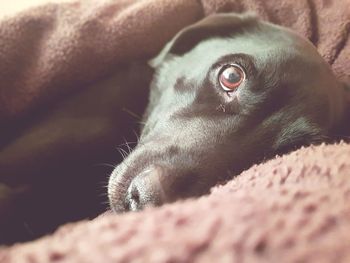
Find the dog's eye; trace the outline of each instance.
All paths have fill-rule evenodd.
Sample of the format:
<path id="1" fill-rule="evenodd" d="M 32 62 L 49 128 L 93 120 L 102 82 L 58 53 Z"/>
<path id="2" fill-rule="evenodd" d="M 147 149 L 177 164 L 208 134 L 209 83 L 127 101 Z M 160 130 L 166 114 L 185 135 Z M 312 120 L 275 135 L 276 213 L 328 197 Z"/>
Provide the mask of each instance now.
<path id="1" fill-rule="evenodd" d="M 242 68 L 239 65 L 235 64 L 231 64 L 233 65 L 228 65 L 222 68 L 219 74 L 219 81 L 222 88 L 226 91 L 232 91 L 238 87 L 245 79 L 245 73 Z"/>

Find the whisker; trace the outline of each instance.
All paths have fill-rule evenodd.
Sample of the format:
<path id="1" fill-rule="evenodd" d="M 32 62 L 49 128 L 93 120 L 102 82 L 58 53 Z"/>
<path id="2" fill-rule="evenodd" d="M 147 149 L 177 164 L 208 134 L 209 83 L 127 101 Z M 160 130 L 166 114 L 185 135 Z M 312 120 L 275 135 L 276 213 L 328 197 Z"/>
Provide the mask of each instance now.
<path id="1" fill-rule="evenodd" d="M 127 155 L 126 151 L 122 148 L 121 147 L 117 147 L 118 152 L 120 153 L 123 159 L 123 161 L 124 161 Z"/>
<path id="2" fill-rule="evenodd" d="M 118 166 L 116 165 L 115 165 L 107 163 L 98 163 L 93 165 L 94 167 L 99 166 L 109 167 L 114 169 Z"/>
<path id="3" fill-rule="evenodd" d="M 98 194 L 98 197 L 107 197 L 108 195 L 108 193 L 107 192 L 103 192 L 103 193 Z"/>
<path id="4" fill-rule="evenodd" d="M 100 204 L 104 206 L 110 207 L 110 202 L 108 201 L 102 201 Z"/>
<path id="5" fill-rule="evenodd" d="M 128 152 L 122 148 L 119 149 L 124 153 L 125 156 L 124 159 L 128 156 Z"/>
<path id="6" fill-rule="evenodd" d="M 131 141 L 129 142 L 123 143 L 117 146 L 120 146 L 118 147 L 125 146 L 128 144 L 130 145 L 131 144 L 136 144 L 139 142 L 135 142 Z M 124 140 L 125 140 L 125 139 L 124 138 Z"/>
<path id="7" fill-rule="evenodd" d="M 146 124 L 146 122 L 144 121 L 138 121 L 137 124 L 141 126 L 143 128 Z"/>
<path id="8" fill-rule="evenodd" d="M 133 132 L 137 140 L 137 143 L 139 143 L 140 138 L 137 132 L 133 129 Z"/>
<path id="9" fill-rule="evenodd" d="M 123 111 L 127 113 L 131 116 L 139 120 L 140 120 L 143 118 L 137 114 L 129 109 L 128 109 L 124 107 L 123 106 L 122 111 Z"/>
<path id="10" fill-rule="evenodd" d="M 105 183 L 102 184 L 101 182 L 101 186 L 100 184 L 99 188 L 108 189 L 108 182 L 107 184 Z"/>
<path id="11" fill-rule="evenodd" d="M 132 150 L 129 144 L 124 137 L 125 144 L 128 150 L 128 154 L 130 154 Z"/>

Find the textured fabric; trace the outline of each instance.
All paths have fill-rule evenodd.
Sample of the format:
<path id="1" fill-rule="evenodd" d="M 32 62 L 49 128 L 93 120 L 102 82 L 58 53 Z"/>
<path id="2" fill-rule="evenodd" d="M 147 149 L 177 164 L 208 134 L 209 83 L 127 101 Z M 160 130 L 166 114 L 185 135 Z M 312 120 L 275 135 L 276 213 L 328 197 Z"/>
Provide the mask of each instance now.
<path id="1" fill-rule="evenodd" d="M 155 209 L 121 215 L 106 215 L 98 218 L 94 221 L 67 225 L 61 228 L 53 235 L 28 244 L 18 245 L 0 250 L 0 262 L 13 263 L 32 262 L 206 262 L 350 262 L 350 179 L 350 146 L 346 144 L 339 145 L 311 147 L 299 150 L 289 155 L 276 158 L 264 164 L 253 167 L 224 186 L 214 188 L 209 196 L 168 205 Z"/>
<path id="2" fill-rule="evenodd" d="M 124 63 L 150 59 L 179 30 L 207 15 L 219 12 L 254 12 L 263 19 L 292 28 L 312 41 L 341 81 L 350 83 L 350 0 L 329 1 L 323 0 L 278 1 L 272 0 L 142 0 L 68 1 L 53 3 L 20 12 L 0 19 L 0 241 L 6 229 L 9 236 L 28 223 L 27 231 L 40 234 L 42 225 L 51 224 L 50 229 L 73 218 L 61 218 L 78 212 L 80 218 L 90 215 L 94 200 L 90 197 L 96 193 L 96 181 L 105 180 L 109 172 L 95 171 L 95 165 L 104 162 L 114 163 L 118 160 L 115 148 L 119 143 L 132 123 L 121 114 L 123 108 L 141 104 L 136 98 L 147 97 L 139 89 L 147 90 L 147 86 L 137 82 L 130 86 L 125 84 L 126 70 Z M 339 146 L 320 147 L 315 154 L 313 148 L 307 149 L 305 158 L 291 154 L 286 165 L 281 157 L 259 168 L 253 168 L 208 197 L 136 214 L 102 218 L 90 223 L 82 223 L 71 234 L 68 226 L 46 241 L 8 250 L 3 250 L 2 255 L 26 257 L 21 251 L 31 251 L 45 262 L 45 253 L 53 253 L 50 260 L 59 259 L 61 250 L 92 261 L 92 254 L 85 251 L 97 251 L 92 246 L 101 249 L 97 257 L 107 256 L 106 262 L 113 257 L 155 256 L 160 257 L 198 257 L 202 261 L 233 256 L 270 261 L 272 256 L 290 260 L 298 256 L 316 257 L 315 262 L 327 261 L 333 255 L 347 256 L 345 249 L 348 214 L 345 200 L 348 195 L 340 184 L 346 186 L 345 176 L 349 154 L 348 146 L 344 144 Z M 312 187 L 310 197 L 316 207 L 299 224 L 298 213 L 288 206 L 299 202 L 293 193 L 307 187 Z M 283 179 L 266 190 L 265 185 L 286 173 L 293 183 Z M 37 197 L 18 203 L 18 197 L 31 190 Z M 277 214 L 282 218 L 280 229 L 271 231 Z M 320 237 L 310 238 L 313 227 L 317 229 L 323 226 Z M 281 236 L 278 232 L 285 233 L 286 249 L 276 241 Z M 135 233 L 134 245 L 126 249 L 128 237 Z M 259 245 L 255 253 L 253 247 L 265 234 L 269 237 Z M 160 234 L 159 241 L 145 239 L 146 234 L 155 237 Z M 272 202 L 286 202 L 286 208 L 277 203 L 277 208 L 272 208 Z M 334 218 L 326 219 L 329 212 L 337 208 Z M 110 245 L 108 253 L 103 253 L 104 242 Z M 302 200 L 309 200 L 302 194 L 295 194 Z M 110 81 L 110 75 L 117 76 L 117 81 Z M 287 230 L 296 237 L 288 239 Z M 318 197 L 324 190 L 327 197 Z M 310 226 L 310 230 L 303 230 L 304 225 Z M 300 209 L 306 201 L 300 201 Z M 275 177 L 270 172 L 277 170 Z M 253 174 L 256 178 L 248 181 Z M 330 173 L 329 179 L 323 175 Z M 104 235 L 98 239 L 100 231 Z M 87 186 L 94 190 L 86 191 Z M 35 188 L 40 183 L 40 189 Z"/>
<path id="3" fill-rule="evenodd" d="M 16 116 L 40 104 L 52 99 L 58 94 L 66 93 L 71 89 L 83 88 L 80 86 L 98 78 L 112 66 L 137 57 L 154 55 L 164 43 L 180 29 L 206 15 L 216 12 L 236 12 L 253 11 L 266 20 L 292 28 L 311 40 L 317 47 L 320 53 L 330 64 L 334 64 L 334 69 L 340 78 L 349 77 L 350 65 L 349 59 L 350 51 L 349 35 L 350 19 L 350 0 L 335 1 L 309 0 L 295 1 L 286 0 L 277 2 L 273 0 L 263 1 L 251 0 L 247 1 L 231 0 L 205 0 L 201 2 L 192 0 L 154 0 L 148 1 L 110 0 L 108 1 L 72 1 L 67 3 L 51 4 L 28 11 L 1 21 L 0 26 L 0 39 L 1 43 L 0 62 L 0 124 L 3 118 Z"/>
<path id="4" fill-rule="evenodd" d="M 52 100 L 57 96 L 79 88 L 84 84 L 100 77 L 116 64 L 140 57 L 153 55 L 175 33 L 181 28 L 201 18 L 201 9 L 197 1 L 189 1 L 153 0 L 141 1 L 119 0 L 117 1 L 75 1 L 58 4 L 48 4 L 14 16 L 0 22 L 0 39 L 1 43 L 0 58 L 0 81 L 1 85 L 0 94 L 0 123 L 3 123 L 3 118 L 14 117 L 34 107 L 38 104 Z"/>

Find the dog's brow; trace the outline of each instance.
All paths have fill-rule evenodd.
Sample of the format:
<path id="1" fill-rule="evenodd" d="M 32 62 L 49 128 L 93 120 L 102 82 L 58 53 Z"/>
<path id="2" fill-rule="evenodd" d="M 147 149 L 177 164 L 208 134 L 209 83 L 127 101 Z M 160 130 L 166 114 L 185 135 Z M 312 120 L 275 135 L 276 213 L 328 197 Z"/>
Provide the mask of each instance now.
<path id="1" fill-rule="evenodd" d="M 176 83 L 174 85 L 174 89 L 179 92 L 181 93 L 185 92 L 189 90 L 188 83 L 186 86 L 185 82 L 185 78 L 184 77 L 180 77 L 176 79 Z"/>

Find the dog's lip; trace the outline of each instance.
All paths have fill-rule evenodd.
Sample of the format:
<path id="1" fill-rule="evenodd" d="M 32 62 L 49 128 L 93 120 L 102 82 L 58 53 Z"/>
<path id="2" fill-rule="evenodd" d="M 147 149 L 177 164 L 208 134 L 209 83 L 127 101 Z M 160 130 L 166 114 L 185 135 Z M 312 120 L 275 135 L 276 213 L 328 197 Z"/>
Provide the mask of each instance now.
<path id="1" fill-rule="evenodd" d="M 112 173 L 112 174 L 109 180 L 108 187 L 108 195 L 110 207 L 114 212 L 118 213 L 125 212 L 127 207 L 127 205 L 125 202 L 126 198 L 127 190 L 130 185 L 133 178 L 133 177 L 129 178 L 125 176 L 122 176 L 123 172 L 124 172 L 122 168 L 123 163 L 122 163 L 116 167 Z"/>

